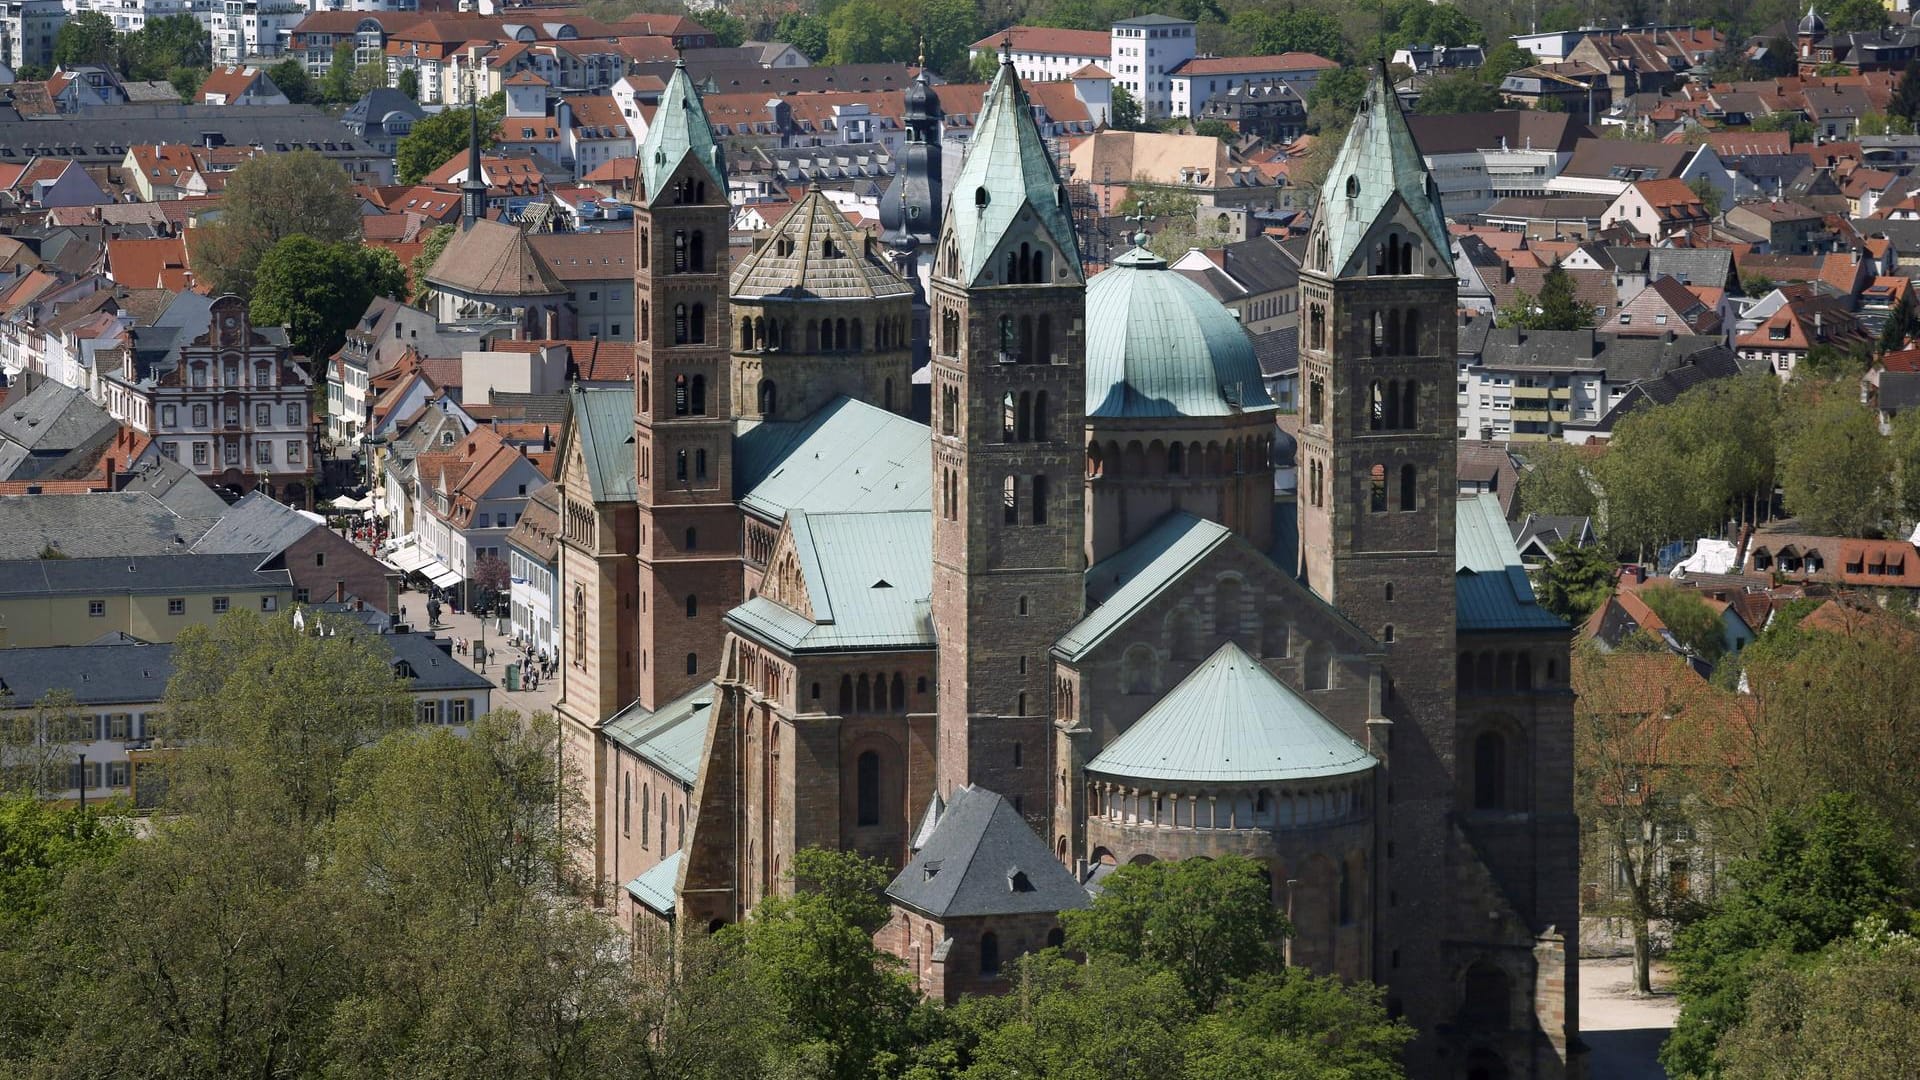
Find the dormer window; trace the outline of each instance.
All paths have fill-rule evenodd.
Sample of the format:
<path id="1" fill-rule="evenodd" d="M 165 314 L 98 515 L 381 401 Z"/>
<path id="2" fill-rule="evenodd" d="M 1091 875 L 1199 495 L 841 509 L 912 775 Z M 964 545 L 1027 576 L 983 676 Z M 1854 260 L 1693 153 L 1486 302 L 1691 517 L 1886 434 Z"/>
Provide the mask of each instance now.
<path id="1" fill-rule="evenodd" d="M 974 202 L 977 209 L 983 209 L 989 204 L 989 194 L 985 186 L 977 187 L 974 197 Z"/>
<path id="2" fill-rule="evenodd" d="M 1010 871 L 1008 875 L 1009 891 L 1015 893 L 1027 893 L 1035 891 L 1033 885 L 1025 872 L 1016 868 Z"/>
<path id="3" fill-rule="evenodd" d="M 1346 185 L 1346 198 L 1353 199 L 1357 198 L 1360 192 L 1360 185 L 1356 175 L 1351 175 L 1347 178 Z"/>

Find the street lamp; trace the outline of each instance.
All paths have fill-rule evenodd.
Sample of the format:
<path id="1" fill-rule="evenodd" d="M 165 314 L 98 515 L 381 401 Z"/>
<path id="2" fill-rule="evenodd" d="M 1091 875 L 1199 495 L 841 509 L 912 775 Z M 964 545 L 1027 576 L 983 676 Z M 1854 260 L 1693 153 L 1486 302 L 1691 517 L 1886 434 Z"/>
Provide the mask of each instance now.
<path id="1" fill-rule="evenodd" d="M 78 779 L 79 801 L 79 808 L 84 812 L 86 805 L 87 783 L 87 758 L 85 753 L 81 752 L 78 756 L 80 766 Z"/>

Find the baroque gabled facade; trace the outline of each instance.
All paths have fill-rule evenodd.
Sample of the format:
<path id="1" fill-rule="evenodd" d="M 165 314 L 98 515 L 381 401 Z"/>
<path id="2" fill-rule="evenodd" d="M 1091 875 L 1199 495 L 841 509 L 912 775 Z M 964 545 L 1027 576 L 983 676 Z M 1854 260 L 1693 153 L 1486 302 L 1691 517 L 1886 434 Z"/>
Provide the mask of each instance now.
<path id="1" fill-rule="evenodd" d="M 905 357 L 872 337 L 911 292 L 809 197 L 725 285 L 717 261 L 724 179 L 692 85 L 676 70 L 645 150 L 636 297 L 642 312 L 629 461 L 605 406 L 578 402 L 562 456 L 563 682 L 560 705 L 597 840 L 582 862 L 638 937 L 710 930 L 791 887 L 792 856 L 809 845 L 862 852 L 895 868 L 893 921 L 876 936 L 935 997 L 999 991 L 1005 960 L 1058 941 L 1057 916 L 1121 864 L 1234 853 L 1259 861 L 1295 926 L 1289 961 L 1381 985 L 1422 1033 L 1408 1054 L 1414 1076 L 1556 1078 L 1578 1073 L 1568 628 L 1537 606 L 1494 502 L 1453 492 L 1452 279 L 1438 198 L 1381 73 L 1335 165 L 1302 275 L 1304 417 L 1298 504 L 1271 496 L 1282 440 L 1246 334 L 1225 308 L 1140 246 L 1088 281 L 1062 189 L 1010 62 L 1002 61 L 927 255 L 931 424 L 905 419 L 885 388 Z"/>

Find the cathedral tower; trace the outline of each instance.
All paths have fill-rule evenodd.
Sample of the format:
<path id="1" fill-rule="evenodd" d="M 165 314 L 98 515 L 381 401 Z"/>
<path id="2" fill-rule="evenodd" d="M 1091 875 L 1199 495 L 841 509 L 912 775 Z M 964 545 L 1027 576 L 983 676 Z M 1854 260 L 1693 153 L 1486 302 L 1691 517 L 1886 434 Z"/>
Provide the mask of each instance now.
<path id="1" fill-rule="evenodd" d="M 894 271 L 871 236 L 854 229 L 843 214 L 815 185 L 733 271 L 729 304 L 734 325 L 733 394 L 740 418 L 793 421 L 806 417 L 842 395 L 904 415 L 910 410 L 914 288 Z"/>
<path id="2" fill-rule="evenodd" d="M 940 646 L 938 787 L 944 796 L 971 782 L 1001 793 L 1044 832 L 1049 773 L 1050 648 L 1080 618 L 1084 600 L 1084 275 L 1080 265 L 1066 194 L 1008 57 L 1003 55 L 962 168 L 954 183 L 932 269 L 933 557 L 932 617 Z"/>
<path id="3" fill-rule="evenodd" d="M 922 70 L 904 94 L 903 124 L 907 139 L 897 159 L 896 173 L 879 202 L 879 218 L 883 228 L 882 239 L 897 270 L 915 288 L 912 305 L 914 354 L 911 361 L 916 371 L 929 361 L 928 335 L 929 255 L 940 232 L 939 216 L 943 203 L 939 134 L 943 113 L 939 98 L 929 84 L 922 57 Z"/>
<path id="4" fill-rule="evenodd" d="M 644 192 L 635 214 L 635 452 L 639 507 L 639 591 L 631 615 L 639 620 L 638 657 L 623 658 L 635 665 L 638 703 L 652 710 L 714 676 L 723 639 L 722 618 L 741 598 L 737 511 L 731 490 L 732 398 L 729 373 L 728 252 L 729 204 L 724 159 L 683 61 L 676 63 L 639 156 Z"/>
<path id="5" fill-rule="evenodd" d="M 1302 579 L 1381 643 L 1388 655 L 1378 711 L 1390 722 L 1382 814 L 1381 907 L 1376 922 L 1389 944 L 1375 950 L 1376 975 L 1406 1007 L 1415 1025 L 1429 1032 L 1451 1017 L 1450 1003 L 1432 988 L 1450 982 L 1436 929 L 1449 925 L 1454 753 L 1456 410 L 1454 379 L 1456 285 L 1439 197 L 1388 82 L 1378 72 L 1326 179 L 1301 276 L 1301 361 L 1305 411 L 1299 437 L 1299 507 Z"/>

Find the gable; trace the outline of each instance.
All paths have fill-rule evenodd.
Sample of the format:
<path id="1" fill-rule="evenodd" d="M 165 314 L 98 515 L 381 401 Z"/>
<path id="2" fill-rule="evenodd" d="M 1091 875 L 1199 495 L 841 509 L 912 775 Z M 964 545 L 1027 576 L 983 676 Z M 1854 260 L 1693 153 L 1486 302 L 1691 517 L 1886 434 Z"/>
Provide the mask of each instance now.
<path id="1" fill-rule="evenodd" d="M 759 588 L 759 595 L 811 621 L 816 619 L 807 584 L 807 564 L 802 562 L 802 555 L 796 545 L 790 517 L 780 531 Z M 814 567 L 814 572 L 817 578 L 818 568 Z"/>

